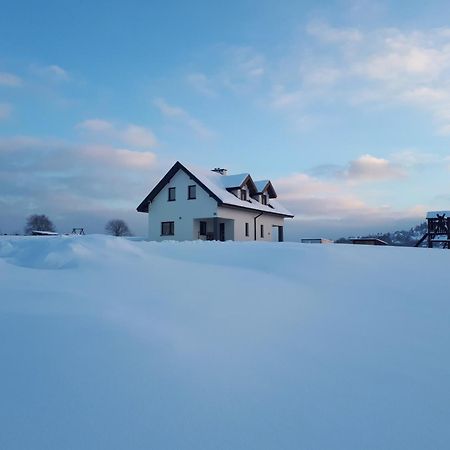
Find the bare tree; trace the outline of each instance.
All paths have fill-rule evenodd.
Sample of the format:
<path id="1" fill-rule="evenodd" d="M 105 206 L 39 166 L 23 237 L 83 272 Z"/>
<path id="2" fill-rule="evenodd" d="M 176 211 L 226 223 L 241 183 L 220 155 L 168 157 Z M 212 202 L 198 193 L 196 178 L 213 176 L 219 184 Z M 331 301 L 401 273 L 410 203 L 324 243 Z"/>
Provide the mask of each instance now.
<path id="1" fill-rule="evenodd" d="M 40 231 L 55 232 L 55 228 L 51 220 L 44 214 L 40 215 L 34 214 L 36 215 L 30 215 L 27 219 L 25 229 L 25 234 L 30 234 L 34 231 Z"/>
<path id="2" fill-rule="evenodd" d="M 114 236 L 131 236 L 131 233 L 129 228 L 125 221 L 124 221 L 120 219 L 113 219 L 109 221 L 108 221 L 105 227 L 105 231 L 109 234 L 113 235 Z"/>

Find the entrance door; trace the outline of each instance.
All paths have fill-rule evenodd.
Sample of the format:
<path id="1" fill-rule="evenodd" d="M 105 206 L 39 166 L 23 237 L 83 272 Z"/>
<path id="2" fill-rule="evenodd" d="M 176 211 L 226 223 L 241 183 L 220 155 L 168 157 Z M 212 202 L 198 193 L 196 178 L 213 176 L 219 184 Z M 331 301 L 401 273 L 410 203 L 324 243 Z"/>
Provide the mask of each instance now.
<path id="1" fill-rule="evenodd" d="M 220 241 L 225 241 L 225 223 L 220 223 L 219 226 L 219 237 Z"/>

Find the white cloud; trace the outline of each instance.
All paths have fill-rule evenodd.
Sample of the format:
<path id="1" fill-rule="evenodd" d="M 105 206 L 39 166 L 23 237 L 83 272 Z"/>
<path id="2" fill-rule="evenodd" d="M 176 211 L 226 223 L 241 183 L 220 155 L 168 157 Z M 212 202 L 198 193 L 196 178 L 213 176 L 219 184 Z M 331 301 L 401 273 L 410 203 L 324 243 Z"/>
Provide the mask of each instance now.
<path id="1" fill-rule="evenodd" d="M 217 76 L 220 84 L 232 91 L 236 93 L 240 93 L 252 91 L 256 87 L 260 85 L 262 79 L 266 73 L 266 61 L 264 55 L 257 51 L 253 48 L 248 46 L 230 47 L 225 50 L 225 63 L 223 68 Z"/>
<path id="2" fill-rule="evenodd" d="M 345 178 L 336 177 L 330 180 L 324 180 L 305 173 L 297 173 L 274 181 L 280 200 L 296 215 L 296 219 L 300 221 L 315 221 L 322 227 L 326 221 L 334 222 L 329 228 L 345 226 L 349 227 L 357 223 L 361 225 L 373 225 L 378 222 L 404 219 L 419 220 L 424 216 L 425 207 L 414 205 L 413 207 L 395 208 L 382 197 L 367 196 L 367 191 L 361 190 L 361 186 L 350 182 Z M 364 176 L 368 176 L 366 167 L 363 171 Z M 370 172 L 371 177 L 374 172 Z"/>
<path id="3" fill-rule="evenodd" d="M 178 106 L 170 105 L 164 98 L 159 98 L 154 100 L 154 104 L 164 116 L 172 120 L 176 120 L 190 128 L 197 136 L 201 138 L 206 139 L 210 138 L 214 136 L 214 132 L 207 128 L 205 124 L 198 119 L 190 115 L 187 111 L 182 108 Z"/>
<path id="4" fill-rule="evenodd" d="M 239 95 L 248 94 L 253 92 L 260 87 L 262 82 L 267 75 L 267 66 L 265 56 L 260 52 L 249 46 L 215 46 L 214 53 L 210 56 L 212 60 L 219 59 L 217 67 L 208 74 L 198 71 L 188 74 L 186 78 L 188 83 L 197 91 L 206 96 L 211 97 L 216 97 L 222 92 L 232 93 Z"/>
<path id="5" fill-rule="evenodd" d="M 312 22 L 305 29 L 311 39 L 286 51 L 278 60 L 265 61 L 265 73 L 271 84 L 268 101 L 275 109 L 284 110 L 292 117 L 308 115 L 310 109 L 317 110 L 318 105 L 326 107 L 332 104 L 348 105 L 359 108 L 366 104 L 387 108 L 394 106 L 414 107 L 427 113 L 432 117 L 440 134 L 450 134 L 450 57 L 450 28 L 434 28 L 423 30 L 404 31 L 398 28 L 381 28 L 369 30 L 341 27 L 333 27 L 324 22 Z"/>
<path id="6" fill-rule="evenodd" d="M 12 111 L 12 107 L 10 104 L 6 103 L 0 103 L 0 120 L 6 119 L 10 117 Z"/>
<path id="7" fill-rule="evenodd" d="M 384 158 L 378 158 L 368 154 L 365 154 L 350 162 L 345 174 L 348 179 L 357 181 L 378 180 L 382 180 L 403 178 L 406 174 L 404 170 L 399 166 Z"/>
<path id="8" fill-rule="evenodd" d="M 144 152 L 132 151 L 127 149 L 115 148 L 109 146 L 87 145 L 81 148 L 80 153 L 85 159 L 92 161 L 97 161 L 106 166 L 111 166 L 123 169 L 126 168 L 138 170 L 147 170 L 152 168 L 156 162 L 156 155 L 152 152 Z"/>
<path id="9" fill-rule="evenodd" d="M 76 125 L 77 128 L 83 130 L 91 132 L 108 132 L 114 129 L 114 127 L 112 123 L 108 121 L 101 119 L 88 119 Z"/>
<path id="10" fill-rule="evenodd" d="M 71 78 L 69 72 L 65 69 L 58 65 L 54 64 L 45 66 L 39 65 L 32 65 L 31 70 L 36 74 L 44 78 L 46 78 L 52 81 L 60 82 L 61 81 L 69 81 Z"/>
<path id="11" fill-rule="evenodd" d="M 406 169 L 427 167 L 428 166 L 439 165 L 445 162 L 445 158 L 437 154 L 429 152 L 424 152 L 411 149 L 401 150 L 390 155 L 390 159 L 393 163 L 397 164 Z"/>
<path id="12" fill-rule="evenodd" d="M 13 74 L 5 72 L 0 72 L 0 86 L 15 87 L 22 85 L 22 81 L 21 78 Z"/>
<path id="13" fill-rule="evenodd" d="M 146 148 L 151 148 L 156 146 L 157 142 L 156 138 L 154 134 L 150 129 L 140 126 L 131 124 L 119 133 L 124 143 L 132 146 Z"/>
<path id="14" fill-rule="evenodd" d="M 308 34 L 321 41 L 325 43 L 345 43 L 343 44 L 358 43 L 363 40 L 363 35 L 359 30 L 350 28 L 341 28 L 333 27 L 328 24 L 324 22 L 315 21 L 308 24 L 306 30 Z"/>
<path id="15" fill-rule="evenodd" d="M 189 85 L 190 85 L 199 93 L 208 97 L 215 97 L 217 94 L 210 79 L 204 74 L 199 72 L 188 74 L 186 78 Z"/>
<path id="16" fill-rule="evenodd" d="M 344 165 L 337 165 L 331 164 L 319 166 L 312 169 L 311 173 L 316 176 L 328 179 L 333 179 L 348 182 L 353 184 L 370 183 L 391 180 L 399 180 L 408 176 L 408 170 L 418 165 L 420 154 L 412 151 L 405 150 L 405 151 L 394 153 L 388 158 L 382 158 L 367 154 L 363 154 Z"/>
<path id="17" fill-rule="evenodd" d="M 89 133 L 90 136 L 97 136 L 97 138 L 104 140 L 111 140 L 123 143 L 123 144 L 139 148 L 152 148 L 158 145 L 157 140 L 153 132 L 148 128 L 133 124 L 129 124 L 124 126 L 119 126 L 109 121 L 102 119 L 97 118 L 85 120 L 76 125 L 76 128 L 82 131 Z"/>
<path id="18" fill-rule="evenodd" d="M 109 145 L 87 144 L 75 144 L 70 142 L 51 139 L 39 139 L 31 137 L 17 137 L 13 138 L 0 138 L 0 177 L 2 181 L 2 188 L 0 194 L 0 204 L 5 215 L 20 216 L 22 221 L 29 214 L 36 212 L 45 212 L 58 217 L 72 217 L 73 224 L 91 221 L 92 213 L 103 217 L 107 215 L 117 216 L 118 212 L 126 211 L 127 215 L 132 218 L 136 216 L 135 208 L 160 175 L 161 170 L 155 154 L 149 151 L 136 151 Z"/>

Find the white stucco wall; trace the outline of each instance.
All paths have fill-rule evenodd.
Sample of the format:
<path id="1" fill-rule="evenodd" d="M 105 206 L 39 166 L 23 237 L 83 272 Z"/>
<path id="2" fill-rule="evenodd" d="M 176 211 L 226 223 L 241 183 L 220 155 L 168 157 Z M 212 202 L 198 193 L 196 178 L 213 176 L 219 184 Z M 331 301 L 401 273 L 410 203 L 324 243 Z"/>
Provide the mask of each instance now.
<path id="1" fill-rule="evenodd" d="M 149 239 L 158 241 L 165 240 L 188 240 L 197 239 L 198 235 L 198 229 L 194 231 L 194 219 L 213 217 L 217 209 L 217 202 L 206 193 L 201 187 L 197 185 L 196 192 L 196 199 L 188 200 L 188 186 L 197 184 L 183 171 L 179 170 L 170 181 L 155 198 L 151 204 L 149 209 L 148 220 L 148 233 Z M 169 222 L 174 221 L 175 236 L 161 236 L 161 222 Z M 169 187 L 176 187 L 176 201 L 168 201 L 168 191 Z"/>
<path id="2" fill-rule="evenodd" d="M 254 218 L 260 213 L 257 211 L 247 211 L 234 208 L 224 207 L 219 207 L 217 213 L 218 217 L 234 219 L 234 240 L 250 241 L 254 241 Z M 272 241 L 272 226 L 283 226 L 284 221 L 282 217 L 265 213 L 257 218 L 256 225 L 257 229 L 256 240 L 261 241 Z M 245 222 L 249 223 L 249 236 L 245 236 Z M 264 238 L 260 238 L 260 225 L 264 224 Z"/>

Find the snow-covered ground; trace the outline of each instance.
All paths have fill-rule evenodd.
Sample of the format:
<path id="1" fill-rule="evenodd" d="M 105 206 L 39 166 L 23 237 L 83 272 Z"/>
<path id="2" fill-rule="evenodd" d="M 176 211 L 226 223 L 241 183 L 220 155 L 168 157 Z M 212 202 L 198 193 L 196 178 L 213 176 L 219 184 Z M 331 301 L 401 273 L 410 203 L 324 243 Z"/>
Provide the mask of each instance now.
<path id="1" fill-rule="evenodd" d="M 0 449 L 4 450 L 245 449 L 346 449 L 368 450 L 373 449 L 448 449 L 450 444 L 450 308 L 449 281 L 450 252 L 438 250 L 337 245 L 316 245 L 256 243 L 153 243 L 101 236 L 0 238 Z"/>

